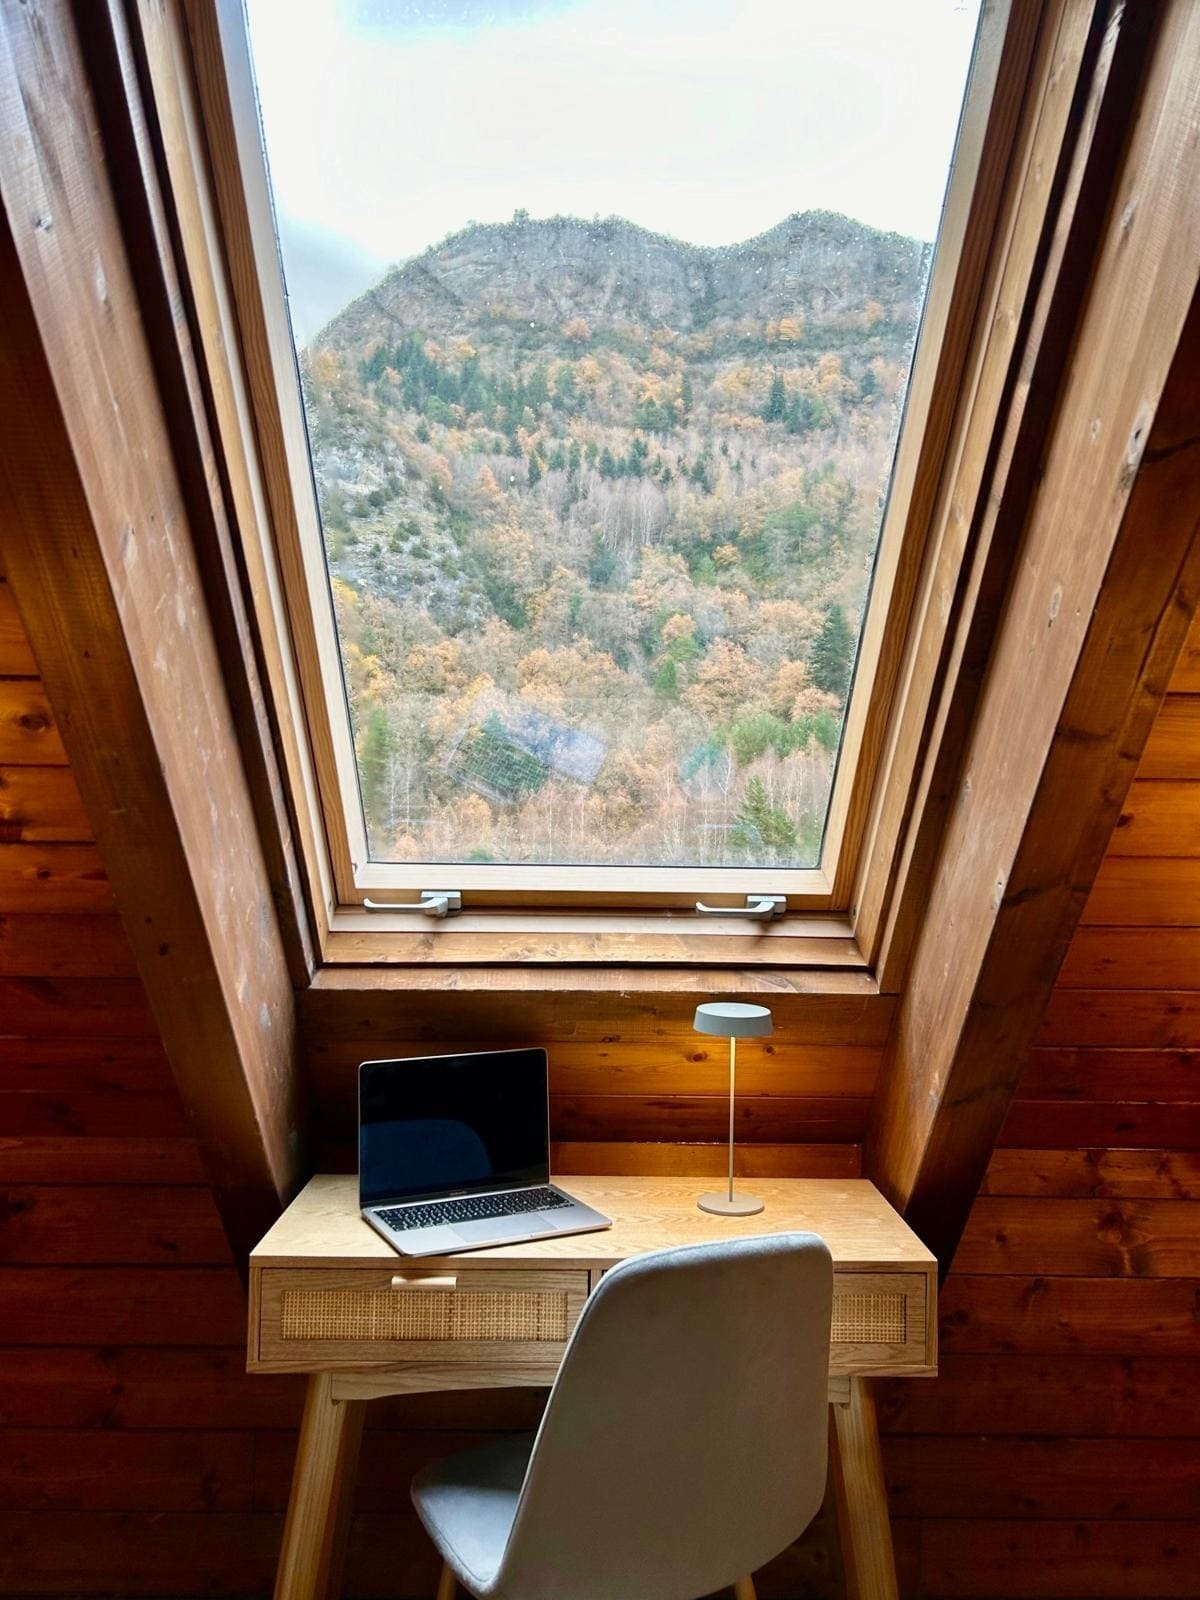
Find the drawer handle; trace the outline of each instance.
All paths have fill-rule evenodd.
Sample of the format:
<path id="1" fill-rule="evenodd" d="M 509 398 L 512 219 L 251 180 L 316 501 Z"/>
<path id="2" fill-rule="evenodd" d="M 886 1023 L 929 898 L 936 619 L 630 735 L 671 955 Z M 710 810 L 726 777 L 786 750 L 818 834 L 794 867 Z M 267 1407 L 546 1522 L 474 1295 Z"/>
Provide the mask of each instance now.
<path id="1" fill-rule="evenodd" d="M 391 1288 L 396 1289 L 425 1288 L 447 1290 L 457 1289 L 458 1280 L 456 1275 L 435 1276 L 431 1275 L 413 1276 L 398 1274 L 391 1277 Z"/>

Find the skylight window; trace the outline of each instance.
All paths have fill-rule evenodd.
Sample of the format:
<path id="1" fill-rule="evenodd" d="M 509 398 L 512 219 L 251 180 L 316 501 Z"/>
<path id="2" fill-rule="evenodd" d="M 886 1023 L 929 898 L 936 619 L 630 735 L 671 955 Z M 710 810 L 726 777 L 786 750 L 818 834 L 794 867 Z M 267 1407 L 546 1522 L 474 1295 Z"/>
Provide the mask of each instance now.
<path id="1" fill-rule="evenodd" d="M 909 384 L 979 10 L 950 0 L 629 4 L 627 0 L 443 0 L 248 0 L 250 37 L 319 526 L 316 608 L 333 617 L 336 646 L 323 670 L 354 867 L 415 885 L 433 868 L 554 867 L 730 869 L 783 874 L 828 866 L 831 803 L 856 778 L 852 706 L 872 694 L 874 654 L 862 644 Z"/>

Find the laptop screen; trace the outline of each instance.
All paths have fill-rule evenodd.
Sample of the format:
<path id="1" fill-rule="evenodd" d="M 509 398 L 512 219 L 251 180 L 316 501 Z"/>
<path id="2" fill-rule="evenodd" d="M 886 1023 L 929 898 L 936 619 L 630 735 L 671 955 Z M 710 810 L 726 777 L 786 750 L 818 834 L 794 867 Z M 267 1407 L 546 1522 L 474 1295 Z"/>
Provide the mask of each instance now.
<path id="1" fill-rule="evenodd" d="M 541 1048 L 363 1063 L 359 1075 L 360 1132 L 359 1137 L 360 1200 L 363 1206 L 399 1200 L 545 1184 L 549 1177 L 547 1056 Z"/>

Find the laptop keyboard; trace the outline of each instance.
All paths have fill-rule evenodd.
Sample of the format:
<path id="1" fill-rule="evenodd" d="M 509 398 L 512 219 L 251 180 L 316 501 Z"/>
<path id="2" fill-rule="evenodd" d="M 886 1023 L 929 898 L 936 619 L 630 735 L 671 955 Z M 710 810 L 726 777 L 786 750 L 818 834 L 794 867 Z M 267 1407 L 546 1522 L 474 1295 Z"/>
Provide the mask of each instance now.
<path id="1" fill-rule="evenodd" d="M 516 1192 L 474 1197 L 465 1197 L 378 1210 L 378 1216 L 393 1229 L 404 1231 L 440 1224 L 452 1224 L 553 1210 L 567 1206 L 570 1202 L 552 1188 L 544 1187 Z"/>

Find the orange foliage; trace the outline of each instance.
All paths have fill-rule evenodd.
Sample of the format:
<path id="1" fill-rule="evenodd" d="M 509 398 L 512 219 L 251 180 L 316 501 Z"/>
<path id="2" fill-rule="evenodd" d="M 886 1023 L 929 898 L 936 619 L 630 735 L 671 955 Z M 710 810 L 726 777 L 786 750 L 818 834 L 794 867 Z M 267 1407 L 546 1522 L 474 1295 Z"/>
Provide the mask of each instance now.
<path id="1" fill-rule="evenodd" d="M 710 720 L 723 723 L 752 708 L 761 697 L 764 670 L 750 658 L 742 647 L 727 639 L 716 639 L 697 668 L 694 680 L 680 698 L 690 708 Z"/>
<path id="2" fill-rule="evenodd" d="M 573 702 L 596 700 L 620 686 L 623 676 L 613 657 L 584 643 L 557 649 L 537 648 L 518 661 L 516 671 L 522 696 L 546 711 L 561 709 L 569 700 Z"/>

